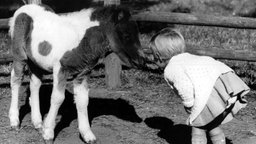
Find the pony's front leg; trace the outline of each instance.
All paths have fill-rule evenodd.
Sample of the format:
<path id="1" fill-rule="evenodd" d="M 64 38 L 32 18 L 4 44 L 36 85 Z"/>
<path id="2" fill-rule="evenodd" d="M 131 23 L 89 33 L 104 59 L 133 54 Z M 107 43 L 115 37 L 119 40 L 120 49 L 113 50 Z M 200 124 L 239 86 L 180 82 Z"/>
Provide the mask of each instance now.
<path id="1" fill-rule="evenodd" d="M 19 91 L 22 81 L 24 73 L 24 71 L 25 63 L 20 61 L 14 61 L 13 64 L 13 68 L 11 72 L 11 102 L 9 112 L 10 126 L 16 129 L 18 129 L 20 123 L 19 118 L 19 114 L 18 101 Z"/>
<path id="2" fill-rule="evenodd" d="M 53 140 L 54 136 L 54 129 L 56 125 L 56 123 L 55 121 L 59 108 L 63 102 L 65 97 L 64 93 L 65 91 L 66 82 L 66 78 L 64 72 L 60 70 L 60 66 L 59 64 L 56 66 L 54 66 L 53 71 L 53 89 L 51 97 L 50 108 L 48 113 L 44 121 L 43 127 L 42 130 L 43 137 L 47 142 L 51 142 Z"/>
<path id="3" fill-rule="evenodd" d="M 88 116 L 88 112 L 87 108 L 89 99 L 89 90 L 88 85 L 85 78 L 82 81 L 78 80 L 74 80 L 74 96 L 77 110 L 78 118 L 78 125 L 80 133 L 85 142 L 90 143 L 95 142 L 96 140 L 96 138 L 92 132 L 90 128 Z"/>
<path id="4" fill-rule="evenodd" d="M 32 74 L 30 78 L 30 91 L 31 93 L 29 101 L 30 102 L 31 110 L 31 116 L 32 122 L 35 128 L 37 128 L 37 129 L 42 127 L 42 118 L 40 110 L 39 96 L 39 92 L 41 85 L 41 80 L 34 74 Z"/>

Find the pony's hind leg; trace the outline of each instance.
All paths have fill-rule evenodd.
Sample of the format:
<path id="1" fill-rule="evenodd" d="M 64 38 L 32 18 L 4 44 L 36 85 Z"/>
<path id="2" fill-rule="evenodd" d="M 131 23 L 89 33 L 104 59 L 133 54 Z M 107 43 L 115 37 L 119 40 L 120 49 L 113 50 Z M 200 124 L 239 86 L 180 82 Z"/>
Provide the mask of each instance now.
<path id="1" fill-rule="evenodd" d="M 37 129 L 42 127 L 42 118 L 40 110 L 39 96 L 39 92 L 41 85 L 41 79 L 34 74 L 32 74 L 30 78 L 30 93 L 31 93 L 29 101 L 30 102 L 31 110 L 31 119 L 33 124 L 36 129 L 37 127 Z"/>
<path id="2" fill-rule="evenodd" d="M 31 17 L 24 13 L 21 13 L 23 14 L 18 15 L 14 22 L 13 32 L 11 35 L 11 50 L 14 61 L 13 62 L 13 68 L 11 74 L 11 93 L 12 95 L 10 108 L 9 113 L 10 125 L 13 127 L 18 127 L 20 122 L 19 121 L 18 99 L 19 89 L 23 78 L 25 65 L 27 58 L 26 52 L 25 52 L 24 48 L 28 47 L 26 41 L 30 38 L 29 34 L 31 29 L 32 19 Z"/>
<path id="3" fill-rule="evenodd" d="M 10 106 L 9 113 L 10 126 L 17 129 L 18 128 L 20 123 L 19 118 L 19 112 L 18 101 L 19 91 L 23 78 L 24 74 L 25 62 L 19 61 L 14 60 L 13 65 L 13 67 L 11 73 L 11 83 L 10 81 L 11 89 L 11 102 Z"/>
<path id="4" fill-rule="evenodd" d="M 43 127 L 42 129 L 42 133 L 44 140 L 48 141 L 47 142 L 51 141 L 49 142 L 53 141 L 54 135 L 54 129 L 56 125 L 56 124 L 55 120 L 58 113 L 59 108 L 63 102 L 65 98 L 64 91 L 65 93 L 66 81 L 66 77 L 65 72 L 61 70 L 61 68 L 60 64 L 58 64 L 53 67 L 53 88 L 51 97 L 50 108 L 48 113 L 44 121 Z"/>
<path id="5" fill-rule="evenodd" d="M 88 112 L 87 108 L 89 99 L 89 90 L 88 85 L 86 79 L 81 80 L 77 80 L 75 79 L 73 83 L 74 85 L 74 96 L 77 110 L 78 118 L 78 125 L 80 133 L 85 142 L 89 143 L 97 141 L 96 140 L 96 138 L 92 132 L 90 128 L 88 117 Z"/>

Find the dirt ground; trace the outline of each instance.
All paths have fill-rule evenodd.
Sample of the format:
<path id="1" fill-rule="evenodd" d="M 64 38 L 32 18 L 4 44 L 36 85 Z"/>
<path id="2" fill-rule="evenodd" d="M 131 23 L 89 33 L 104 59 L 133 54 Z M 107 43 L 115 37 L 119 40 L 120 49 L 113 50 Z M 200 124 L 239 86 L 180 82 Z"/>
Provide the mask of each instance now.
<path id="1" fill-rule="evenodd" d="M 122 85 L 119 89 L 111 90 L 106 88 L 104 80 L 104 75 L 100 74 L 89 78 L 89 81 L 91 89 L 90 93 L 89 114 L 92 130 L 96 136 L 99 144 L 190 144 L 190 134 L 191 128 L 184 124 L 187 117 L 187 115 L 182 106 L 180 98 L 174 94 L 164 81 L 162 75 L 149 73 L 133 70 L 124 70 L 122 74 Z M 28 102 L 29 91 L 27 89 L 27 84 L 25 83 L 21 90 L 20 103 L 20 112 L 21 126 L 18 131 L 11 129 L 9 125 L 8 112 L 11 97 L 9 84 L 0 84 L 0 89 L 1 93 L 0 98 L 0 144 L 43 144 L 44 142 L 40 134 L 32 125 L 30 115 L 30 108 Z M 247 107 L 242 110 L 237 114 L 235 119 L 225 125 L 221 126 L 225 132 L 227 144 L 256 144 L 256 114 L 255 110 L 256 106 L 256 102 L 255 91 L 251 91 L 247 98 L 249 102 Z M 83 144 L 78 132 L 77 125 L 76 111 L 73 99 L 73 95 L 67 91 L 65 100 L 60 110 L 56 121 L 58 122 L 55 131 L 55 144 Z M 49 97 L 53 86 L 45 84 L 41 89 L 40 95 L 41 105 L 41 111 L 44 117 L 49 108 Z M 0 78 L 2 82 L 8 82 L 9 78 Z"/>

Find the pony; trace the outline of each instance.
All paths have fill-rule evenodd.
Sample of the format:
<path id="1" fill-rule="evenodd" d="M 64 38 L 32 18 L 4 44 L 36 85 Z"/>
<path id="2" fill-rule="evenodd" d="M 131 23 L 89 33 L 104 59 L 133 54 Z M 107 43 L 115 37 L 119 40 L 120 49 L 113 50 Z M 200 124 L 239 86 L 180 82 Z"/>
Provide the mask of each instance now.
<path id="1" fill-rule="evenodd" d="M 53 12 L 49 7 L 31 4 L 20 7 L 14 14 L 9 23 L 10 28 L 9 32 L 11 39 L 11 51 L 13 58 L 13 63 L 11 73 L 11 102 L 9 112 L 10 125 L 14 128 L 18 128 L 20 124 L 19 117 L 18 101 L 19 89 L 23 79 L 25 68 L 28 67 L 30 74 L 30 94 L 29 101 L 31 108 L 31 119 L 34 127 L 41 130 L 43 138 L 47 142 L 53 142 L 56 116 L 61 105 L 65 98 L 64 94 L 66 87 L 67 79 L 71 79 L 73 84 L 74 100 L 77 108 L 78 124 L 78 128 L 82 138 L 85 142 L 90 143 L 95 142 L 96 138 L 90 128 L 87 109 L 88 103 L 88 94 L 89 90 L 86 78 L 94 67 L 109 54 L 113 52 L 117 54 L 123 63 L 128 66 L 137 68 L 144 63 L 139 50 L 141 46 L 138 35 L 138 29 L 136 23 L 131 20 L 130 12 L 126 9 L 120 7 L 112 6 L 97 8 L 90 8 L 75 12 L 59 15 Z M 46 74 L 53 74 L 53 88 L 50 103 L 50 108 L 48 113 L 44 120 L 42 120 L 39 104 L 39 89 L 42 84 L 42 76 Z"/>

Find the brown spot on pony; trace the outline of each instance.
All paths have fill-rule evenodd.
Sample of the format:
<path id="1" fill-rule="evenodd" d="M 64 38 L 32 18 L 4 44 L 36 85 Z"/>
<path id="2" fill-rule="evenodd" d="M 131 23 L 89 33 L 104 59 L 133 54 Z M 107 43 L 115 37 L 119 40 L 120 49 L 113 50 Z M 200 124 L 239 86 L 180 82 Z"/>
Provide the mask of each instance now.
<path id="1" fill-rule="evenodd" d="M 52 49 L 52 47 L 50 43 L 46 41 L 44 41 L 40 43 L 39 42 L 38 51 L 41 55 L 45 56 L 49 55 Z"/>

